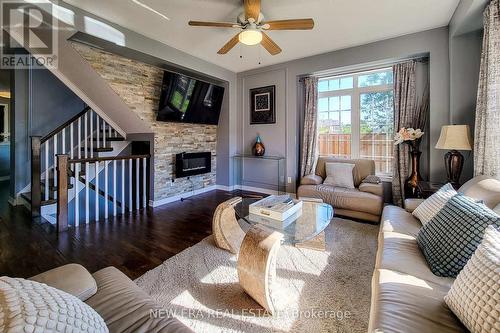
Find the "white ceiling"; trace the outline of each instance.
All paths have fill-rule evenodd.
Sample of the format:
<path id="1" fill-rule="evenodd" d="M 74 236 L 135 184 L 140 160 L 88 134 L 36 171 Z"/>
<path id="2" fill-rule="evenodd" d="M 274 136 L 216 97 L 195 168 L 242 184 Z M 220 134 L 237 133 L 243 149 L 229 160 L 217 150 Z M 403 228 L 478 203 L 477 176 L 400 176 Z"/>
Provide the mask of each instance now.
<path id="1" fill-rule="evenodd" d="M 237 72 L 340 49 L 448 25 L 451 18 L 460 0 L 282 0 L 262 0 L 262 11 L 268 20 L 312 17 L 315 21 L 315 28 L 311 31 L 272 31 L 268 33 L 283 50 L 280 55 L 270 56 L 261 46 L 245 46 L 240 44 L 226 55 L 218 55 L 217 50 L 236 34 L 237 30 L 226 28 L 191 27 L 186 23 L 190 20 L 223 21 L 233 22 L 242 10 L 242 0 L 138 0 L 171 20 L 169 20 L 139 5 L 132 0 L 65 0 L 66 2 L 112 22 L 200 58 L 228 69 Z"/>

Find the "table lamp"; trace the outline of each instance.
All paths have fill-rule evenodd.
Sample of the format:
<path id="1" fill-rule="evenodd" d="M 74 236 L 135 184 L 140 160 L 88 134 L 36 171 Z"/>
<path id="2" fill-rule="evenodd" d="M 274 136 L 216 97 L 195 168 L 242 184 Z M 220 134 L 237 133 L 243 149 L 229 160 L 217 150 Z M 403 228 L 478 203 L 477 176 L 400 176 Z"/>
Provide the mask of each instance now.
<path id="1" fill-rule="evenodd" d="M 448 180 L 456 190 L 460 186 L 459 182 L 463 167 L 464 161 L 464 156 L 458 151 L 461 150 L 468 151 L 472 150 L 471 143 L 472 142 L 468 125 L 447 125 L 442 127 L 440 136 L 435 148 L 450 150 L 444 157 Z"/>

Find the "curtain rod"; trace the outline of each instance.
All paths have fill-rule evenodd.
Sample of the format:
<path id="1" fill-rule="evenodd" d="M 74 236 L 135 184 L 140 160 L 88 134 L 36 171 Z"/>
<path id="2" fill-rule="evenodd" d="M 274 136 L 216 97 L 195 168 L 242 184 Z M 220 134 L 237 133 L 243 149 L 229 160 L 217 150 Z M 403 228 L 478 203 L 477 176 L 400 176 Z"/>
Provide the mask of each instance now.
<path id="1" fill-rule="evenodd" d="M 299 82 L 303 82 L 303 79 L 309 76 L 314 76 L 320 78 L 324 78 L 343 75 L 354 74 L 361 72 L 366 71 L 381 69 L 387 67 L 391 67 L 394 65 L 406 62 L 413 60 L 420 63 L 427 63 L 429 59 L 429 55 L 420 55 L 397 60 L 380 62 L 375 62 L 357 65 L 347 66 L 341 67 L 337 69 L 334 69 L 316 72 L 311 74 L 303 75 L 299 77 Z"/>

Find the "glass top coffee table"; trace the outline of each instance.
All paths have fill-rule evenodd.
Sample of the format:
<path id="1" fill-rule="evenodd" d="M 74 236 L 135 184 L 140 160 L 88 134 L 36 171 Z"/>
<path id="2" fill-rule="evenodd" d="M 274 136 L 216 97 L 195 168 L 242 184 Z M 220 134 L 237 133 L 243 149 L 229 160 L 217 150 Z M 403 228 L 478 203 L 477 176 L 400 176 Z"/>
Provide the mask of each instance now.
<path id="1" fill-rule="evenodd" d="M 279 221 L 267 220 L 261 217 L 249 214 L 249 206 L 262 198 L 247 198 L 235 197 L 221 204 L 216 210 L 213 221 L 213 233 L 216 245 L 233 253 L 238 253 L 238 263 L 237 267 L 239 282 L 245 291 L 271 314 L 275 313 L 275 307 L 271 298 L 270 294 L 276 275 L 276 259 L 279 248 L 282 244 L 294 245 L 298 247 L 309 242 L 321 243 L 319 247 L 312 245 L 313 249 L 324 249 L 324 231 L 334 216 L 334 210 L 332 206 L 320 202 L 304 201 L 301 212 L 284 226 Z"/>
<path id="2" fill-rule="evenodd" d="M 303 206 L 301 211 L 297 218 L 287 222 L 284 226 L 282 222 L 276 221 L 252 214 L 249 214 L 249 206 L 254 203 L 262 199 L 260 198 L 242 198 L 241 202 L 234 206 L 236 216 L 240 225 L 243 230 L 247 230 L 251 227 L 256 226 L 278 232 L 282 234 L 282 243 L 292 245 L 301 244 L 314 238 L 324 230 L 329 225 L 335 211 L 331 205 L 320 202 L 315 202 L 303 201 Z"/>

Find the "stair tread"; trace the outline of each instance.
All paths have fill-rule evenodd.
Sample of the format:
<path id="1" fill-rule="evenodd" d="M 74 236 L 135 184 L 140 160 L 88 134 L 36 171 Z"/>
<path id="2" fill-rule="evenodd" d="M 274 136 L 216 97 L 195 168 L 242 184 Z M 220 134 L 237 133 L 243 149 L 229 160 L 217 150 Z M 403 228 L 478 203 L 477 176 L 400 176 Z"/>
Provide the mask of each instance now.
<path id="1" fill-rule="evenodd" d="M 41 206 L 49 205 L 57 203 L 57 200 L 55 199 L 43 200 L 43 198 L 42 197 Z M 24 192 L 26 193 L 21 193 L 21 196 L 27 201 L 31 204 L 31 192 Z"/>
<path id="2" fill-rule="evenodd" d="M 125 141 L 125 138 L 121 137 L 106 137 L 106 141 Z M 94 136 L 93 141 L 98 141 L 96 137 L 95 138 Z M 103 141 L 102 137 L 101 139 L 100 137 L 99 141 Z"/>
<path id="3" fill-rule="evenodd" d="M 114 149 L 111 147 L 102 147 L 96 148 L 98 147 L 93 147 L 93 151 L 96 152 L 112 152 Z M 82 151 L 85 151 L 85 147 L 82 147 Z M 89 150 L 92 148 L 88 147 L 87 146 L 87 150 Z"/>

